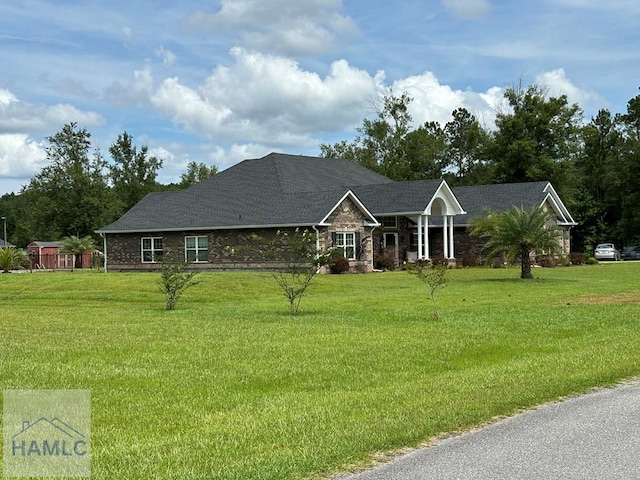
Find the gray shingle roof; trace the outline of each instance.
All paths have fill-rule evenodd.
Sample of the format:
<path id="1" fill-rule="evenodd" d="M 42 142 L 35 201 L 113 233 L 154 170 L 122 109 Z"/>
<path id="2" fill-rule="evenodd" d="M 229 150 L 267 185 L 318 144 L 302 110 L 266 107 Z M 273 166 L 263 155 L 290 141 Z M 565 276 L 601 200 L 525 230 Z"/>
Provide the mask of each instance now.
<path id="1" fill-rule="evenodd" d="M 391 184 L 396 182 L 388 178 L 376 173 L 353 162 L 340 159 L 335 159 L 277 154 L 271 154 L 261 159 L 245 161 L 248 167 L 253 169 L 256 167 L 251 163 L 259 163 L 264 167 L 268 166 L 267 160 L 272 166 L 278 180 L 281 192 L 288 193 L 324 192 L 328 190 L 345 191 L 355 186 L 378 184 Z"/>
<path id="2" fill-rule="evenodd" d="M 352 189 L 358 198 L 366 205 L 370 212 L 376 215 L 397 215 L 411 213 L 420 213 L 425 209 L 442 183 L 442 180 L 425 180 L 423 181 L 397 182 L 374 185 L 357 186 Z"/>
<path id="3" fill-rule="evenodd" d="M 540 206 L 547 196 L 545 189 L 549 184 L 548 182 L 527 182 L 525 183 L 498 184 L 458 187 L 452 188 L 454 194 L 466 211 L 466 215 L 456 216 L 455 221 L 456 225 L 467 225 L 470 219 L 480 216 L 485 216 L 489 211 L 496 212 L 502 212 L 514 206 L 528 210 L 536 206 Z"/>
<path id="4" fill-rule="evenodd" d="M 272 153 L 260 159 L 246 160 L 198 184 L 179 192 L 162 192 L 149 194 L 114 223 L 102 228 L 97 232 L 158 231 L 169 230 L 296 225 L 313 225 L 319 223 L 351 187 L 375 184 L 395 184 L 392 180 L 349 161 Z"/>
<path id="5" fill-rule="evenodd" d="M 318 225 L 350 189 L 369 212 L 375 215 L 417 214 L 425 210 L 443 180 L 396 182 L 350 161 L 272 153 L 262 158 L 246 160 L 200 183 L 178 192 L 161 192 L 149 194 L 118 220 L 97 231 L 101 233 L 134 232 L 155 232 L 175 230 L 203 230 L 233 228 Z M 452 189 L 455 197 L 468 214 L 456 216 L 455 224 L 466 225 L 470 218 L 492 211 L 502 211 L 516 204 L 527 209 L 542 203 L 548 194 L 545 190 L 549 182 L 526 183 L 459 187 Z"/>
<path id="6" fill-rule="evenodd" d="M 45 248 L 49 247 L 52 248 L 60 248 L 64 245 L 62 241 L 34 241 L 29 244 L 29 246 L 33 245 L 38 247 Z"/>

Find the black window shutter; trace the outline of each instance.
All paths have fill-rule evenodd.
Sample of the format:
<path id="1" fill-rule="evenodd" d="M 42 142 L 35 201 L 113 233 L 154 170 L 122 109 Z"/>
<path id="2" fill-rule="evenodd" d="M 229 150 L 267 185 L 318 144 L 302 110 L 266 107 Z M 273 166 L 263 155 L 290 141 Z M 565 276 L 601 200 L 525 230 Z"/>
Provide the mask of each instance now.
<path id="1" fill-rule="evenodd" d="M 335 247 L 336 239 L 336 232 L 332 232 L 331 235 L 332 247 Z"/>

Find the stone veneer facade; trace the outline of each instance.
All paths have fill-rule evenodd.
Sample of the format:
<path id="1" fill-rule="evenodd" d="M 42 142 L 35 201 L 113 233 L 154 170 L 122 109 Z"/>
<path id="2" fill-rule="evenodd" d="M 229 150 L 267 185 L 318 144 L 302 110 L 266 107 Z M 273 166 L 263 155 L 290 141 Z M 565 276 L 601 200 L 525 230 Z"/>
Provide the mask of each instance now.
<path id="1" fill-rule="evenodd" d="M 351 199 L 347 198 L 334 210 L 327 220 L 330 226 L 326 227 L 319 227 L 320 237 L 320 249 L 324 251 L 334 247 L 332 244 L 332 233 L 338 233 L 342 232 L 349 233 L 358 233 L 360 238 L 360 257 L 354 260 L 349 260 L 350 271 L 372 271 L 373 267 L 373 249 L 372 232 L 373 228 L 365 224 L 369 220 L 356 204 Z"/>

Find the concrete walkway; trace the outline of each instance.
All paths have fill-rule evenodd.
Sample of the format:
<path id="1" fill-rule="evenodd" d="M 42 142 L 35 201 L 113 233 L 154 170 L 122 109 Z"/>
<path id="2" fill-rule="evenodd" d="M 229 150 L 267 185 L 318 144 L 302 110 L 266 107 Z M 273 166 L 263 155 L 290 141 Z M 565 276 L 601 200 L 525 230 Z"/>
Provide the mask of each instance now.
<path id="1" fill-rule="evenodd" d="M 414 450 L 374 469 L 356 474 L 341 474 L 335 480 L 405 480 L 409 479 L 468 480 L 560 479 L 564 480 L 605 479 L 640 479 L 640 379 L 614 388 L 603 389 L 531 410 L 468 433 L 440 441 L 433 446 Z"/>

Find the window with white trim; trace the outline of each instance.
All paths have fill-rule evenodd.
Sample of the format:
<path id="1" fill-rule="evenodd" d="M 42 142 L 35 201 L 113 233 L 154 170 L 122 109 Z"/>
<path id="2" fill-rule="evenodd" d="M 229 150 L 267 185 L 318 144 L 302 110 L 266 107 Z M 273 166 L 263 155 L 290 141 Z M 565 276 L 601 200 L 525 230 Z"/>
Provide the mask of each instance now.
<path id="1" fill-rule="evenodd" d="M 334 243 L 335 247 L 343 250 L 345 258 L 351 260 L 356 259 L 356 232 L 335 232 Z"/>
<path id="2" fill-rule="evenodd" d="M 141 253 L 142 263 L 157 263 L 162 261 L 163 247 L 163 237 L 141 237 Z"/>
<path id="3" fill-rule="evenodd" d="M 208 262 L 208 240 L 207 236 L 185 236 L 185 260 L 188 262 Z"/>

